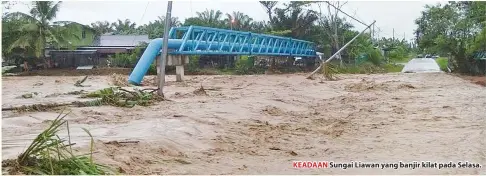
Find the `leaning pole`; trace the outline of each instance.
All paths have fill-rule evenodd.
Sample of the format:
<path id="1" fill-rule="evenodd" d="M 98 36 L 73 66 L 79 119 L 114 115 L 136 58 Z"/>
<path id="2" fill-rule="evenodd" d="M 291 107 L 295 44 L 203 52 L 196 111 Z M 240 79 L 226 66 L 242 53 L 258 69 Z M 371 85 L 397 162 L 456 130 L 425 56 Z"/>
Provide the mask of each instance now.
<path id="1" fill-rule="evenodd" d="M 163 88 L 165 83 L 165 68 L 167 59 L 168 51 L 168 42 L 169 30 L 171 27 L 171 17 L 172 5 L 172 1 L 168 1 L 167 12 L 166 14 L 165 25 L 163 40 L 162 50 L 161 57 L 159 64 L 158 80 L 158 95 L 163 96 L 164 96 L 163 92 Z"/>
<path id="2" fill-rule="evenodd" d="M 355 40 L 369 28 L 374 24 L 375 24 L 376 21 L 372 21 L 374 22 L 369 25 L 362 31 L 358 34 L 352 39 L 347 43 L 340 49 L 329 58 L 327 60 L 323 61 L 321 59 L 321 63 L 319 67 L 306 77 L 307 79 L 311 79 L 313 75 L 317 73 L 323 66 L 325 64 L 329 62 L 333 59 L 340 53 L 350 44 Z"/>

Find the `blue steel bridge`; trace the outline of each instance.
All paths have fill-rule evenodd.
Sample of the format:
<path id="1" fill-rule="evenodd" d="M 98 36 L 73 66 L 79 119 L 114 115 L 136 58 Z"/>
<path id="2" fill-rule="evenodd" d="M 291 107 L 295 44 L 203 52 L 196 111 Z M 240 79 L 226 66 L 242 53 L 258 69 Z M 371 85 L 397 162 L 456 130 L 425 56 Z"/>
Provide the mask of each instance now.
<path id="1" fill-rule="evenodd" d="M 314 43 L 307 41 L 290 38 L 261 34 L 213 28 L 196 26 L 190 26 L 188 27 L 172 27 L 169 33 L 169 49 L 176 49 L 169 54 L 200 55 L 258 55 L 281 56 L 316 57 L 316 53 Z"/>
<path id="2" fill-rule="evenodd" d="M 308 57 L 317 57 L 314 43 L 307 41 L 284 37 L 247 32 L 236 31 L 198 26 L 187 26 L 185 27 L 172 27 L 169 33 L 168 46 L 169 51 L 168 54 L 175 55 L 240 55 L 267 56 Z M 130 84 L 140 84 L 149 67 L 160 52 L 163 42 L 163 38 L 158 38 L 152 40 L 147 47 L 136 66 L 129 77 Z"/>

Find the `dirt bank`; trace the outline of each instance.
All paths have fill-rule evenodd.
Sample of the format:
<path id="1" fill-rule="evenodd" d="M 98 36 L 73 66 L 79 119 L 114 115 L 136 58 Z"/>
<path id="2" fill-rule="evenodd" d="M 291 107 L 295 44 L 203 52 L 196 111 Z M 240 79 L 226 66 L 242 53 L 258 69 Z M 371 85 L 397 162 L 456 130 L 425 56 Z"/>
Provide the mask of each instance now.
<path id="1" fill-rule="evenodd" d="M 71 108 L 72 113 L 68 117 L 71 128 L 72 140 L 80 147 L 88 142 L 88 137 L 79 127 L 87 127 L 97 140 L 95 157 L 98 162 L 109 165 L 127 174 L 474 174 L 485 173 L 486 161 L 485 133 L 486 89 L 463 79 L 442 73 L 422 74 L 350 75 L 339 75 L 340 80 L 322 82 L 304 79 L 305 75 L 214 76 L 187 76 L 187 82 L 176 84 L 174 76 L 169 76 L 165 94 L 171 101 L 149 107 L 121 108 L 109 107 Z M 73 87 L 74 82 L 83 77 L 36 77 L 3 77 L 2 107 L 31 103 L 72 101 L 77 99 L 75 95 L 63 95 L 44 98 L 45 95 L 60 94 L 75 90 L 91 91 L 110 85 L 110 76 L 93 76 L 84 83 L 92 87 Z M 23 113 L 3 112 L 2 151 L 4 158 L 13 158 L 53 119 L 57 116 L 57 112 Z M 466 161 L 483 164 L 483 169 L 433 169 L 429 168 L 407 169 L 300 169 L 292 168 L 292 161 L 378 162 L 421 161 L 453 162 Z M 25 92 L 42 92 L 31 99 L 16 98 Z M 112 140 L 125 141 L 140 141 L 139 143 L 117 144 L 103 144 Z M 206 94 L 194 93 L 201 85 L 206 89 Z M 86 153 L 85 147 L 78 152 Z"/>
<path id="2" fill-rule="evenodd" d="M 462 77 L 464 79 L 469 80 L 473 83 L 476 84 L 481 85 L 485 87 L 486 87 L 486 76 L 459 76 Z"/>

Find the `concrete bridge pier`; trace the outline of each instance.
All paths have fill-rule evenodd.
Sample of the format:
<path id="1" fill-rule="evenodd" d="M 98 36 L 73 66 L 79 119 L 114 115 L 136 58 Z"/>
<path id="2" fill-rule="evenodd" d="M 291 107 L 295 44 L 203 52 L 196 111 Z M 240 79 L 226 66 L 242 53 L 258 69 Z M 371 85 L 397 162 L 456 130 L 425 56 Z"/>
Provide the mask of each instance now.
<path id="1" fill-rule="evenodd" d="M 175 66 L 176 68 L 176 82 L 182 82 L 184 79 L 184 65 L 189 63 L 189 56 L 187 55 L 173 55 L 169 54 L 167 58 L 166 65 L 167 66 Z M 161 56 L 159 55 L 156 60 L 157 60 L 158 63 L 161 59 Z M 159 70 L 158 68 L 157 71 Z M 158 67 L 158 64 L 157 65 Z"/>

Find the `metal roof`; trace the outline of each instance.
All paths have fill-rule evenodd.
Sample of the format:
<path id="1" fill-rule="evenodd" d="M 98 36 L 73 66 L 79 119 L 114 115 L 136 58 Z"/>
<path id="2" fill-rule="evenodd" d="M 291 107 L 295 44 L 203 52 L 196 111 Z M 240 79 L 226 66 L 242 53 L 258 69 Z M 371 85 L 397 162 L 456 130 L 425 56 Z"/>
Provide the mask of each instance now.
<path id="1" fill-rule="evenodd" d="M 90 46 L 88 47 L 78 47 L 78 49 L 133 49 L 137 46 Z"/>
<path id="2" fill-rule="evenodd" d="M 52 50 L 49 52 L 95 52 L 98 50 Z"/>
<path id="3" fill-rule="evenodd" d="M 125 46 L 123 47 L 130 46 L 136 46 L 143 42 L 149 43 L 150 41 L 148 35 L 101 35 L 98 40 L 94 42 L 94 46 Z"/>
<path id="4" fill-rule="evenodd" d="M 75 53 L 78 54 L 94 54 L 98 51 L 96 50 L 53 50 L 49 51 L 48 57 L 49 56 L 50 56 L 58 54 L 68 54 L 66 53 L 71 54 Z"/>

